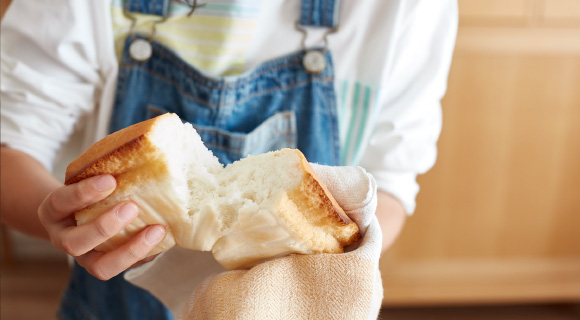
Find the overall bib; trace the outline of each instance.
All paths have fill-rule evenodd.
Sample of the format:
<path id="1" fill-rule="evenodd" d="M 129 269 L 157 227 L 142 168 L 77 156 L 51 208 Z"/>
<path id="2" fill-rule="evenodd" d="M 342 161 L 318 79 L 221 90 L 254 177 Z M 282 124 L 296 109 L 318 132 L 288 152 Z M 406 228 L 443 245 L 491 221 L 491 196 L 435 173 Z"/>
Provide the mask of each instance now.
<path id="1" fill-rule="evenodd" d="M 340 165 L 340 155 L 333 66 L 330 52 L 324 49 L 316 52 L 326 62 L 322 70 L 315 74 L 305 68 L 307 62 L 302 61 L 310 50 L 301 50 L 289 55 L 266 62 L 241 75 L 222 77 L 210 77 L 183 60 L 171 50 L 158 42 L 150 41 L 151 56 L 143 61 L 136 60 L 130 49 L 132 42 L 149 38 L 137 34 L 127 37 L 121 59 L 113 115 L 110 128 L 111 132 L 167 112 L 173 112 L 194 126 L 205 144 L 225 165 L 251 154 L 258 154 L 283 148 L 299 148 L 309 161 L 327 165 Z M 86 270 L 75 263 L 69 284 L 64 294 L 59 312 L 60 319 L 104 319 L 121 320 L 172 319 L 170 312 L 156 299 L 147 292 L 127 282 L 121 274 L 107 281 L 100 281 L 89 274 Z M 323 27 L 334 27 L 336 23 L 338 0 L 302 0 L 299 24 Z M 129 11 L 166 17 L 169 0 L 129 0 L 126 7 Z"/>

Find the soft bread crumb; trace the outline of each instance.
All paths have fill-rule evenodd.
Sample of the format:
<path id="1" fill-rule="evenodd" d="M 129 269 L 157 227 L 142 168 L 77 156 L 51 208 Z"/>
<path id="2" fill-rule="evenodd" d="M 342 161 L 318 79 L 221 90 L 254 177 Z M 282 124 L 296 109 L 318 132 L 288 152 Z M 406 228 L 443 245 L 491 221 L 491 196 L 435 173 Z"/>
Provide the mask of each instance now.
<path id="1" fill-rule="evenodd" d="M 116 177 L 119 186 L 108 198 L 75 214 L 79 225 L 91 221 L 120 201 L 133 200 L 138 204 L 140 211 L 138 218 L 121 233 L 97 248 L 106 251 L 116 248 L 149 224 L 163 224 L 168 231 L 166 238 L 149 254 L 156 254 L 175 245 L 195 250 L 211 251 L 219 262 L 228 269 L 249 267 L 268 259 L 293 253 L 340 253 L 343 247 L 359 239 L 358 227 L 344 213 L 298 150 L 285 149 L 245 158 L 224 168 L 205 146 L 191 124 L 184 124 L 175 114 L 166 114 L 122 130 L 98 142 L 71 164 L 67 170 L 67 181 L 71 183 L 97 174 L 110 173 Z"/>

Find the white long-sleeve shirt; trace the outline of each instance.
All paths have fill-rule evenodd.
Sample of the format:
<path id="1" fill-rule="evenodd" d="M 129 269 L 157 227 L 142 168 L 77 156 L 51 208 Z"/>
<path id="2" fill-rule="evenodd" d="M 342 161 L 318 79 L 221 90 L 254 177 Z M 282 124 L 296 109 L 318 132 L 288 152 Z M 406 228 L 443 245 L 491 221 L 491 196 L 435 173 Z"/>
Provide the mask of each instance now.
<path id="1" fill-rule="evenodd" d="M 432 167 L 436 158 L 436 144 L 441 128 L 441 100 L 445 91 L 457 28 L 457 6 L 455 0 L 404 0 L 396 1 L 374 0 L 342 0 L 340 6 L 338 31 L 327 38 L 334 62 L 343 165 L 361 165 L 374 176 L 380 189 L 398 197 L 409 214 L 415 210 L 415 198 L 419 189 L 415 178 Z M 63 146 L 76 128 L 81 127 L 86 131 L 85 148 L 105 136 L 111 115 L 118 68 L 117 58 L 119 35 L 123 33 L 123 23 L 115 13 L 115 1 L 89 1 L 61 0 L 39 1 L 20 0 L 12 2 L 1 24 L 1 143 L 32 155 L 50 170 Z M 233 2 L 247 7 L 259 1 L 258 11 L 253 13 L 252 28 L 237 66 L 241 71 L 248 70 L 265 61 L 300 50 L 302 34 L 295 29 L 300 4 L 298 0 L 238 0 Z M 307 46 L 320 44 L 325 29 L 308 28 Z M 160 26 L 161 41 L 171 47 L 171 36 L 163 28 L 171 28 L 170 22 Z M 138 32 L 150 32 L 146 25 L 138 26 Z M 212 16 L 210 9 L 196 14 Z"/>

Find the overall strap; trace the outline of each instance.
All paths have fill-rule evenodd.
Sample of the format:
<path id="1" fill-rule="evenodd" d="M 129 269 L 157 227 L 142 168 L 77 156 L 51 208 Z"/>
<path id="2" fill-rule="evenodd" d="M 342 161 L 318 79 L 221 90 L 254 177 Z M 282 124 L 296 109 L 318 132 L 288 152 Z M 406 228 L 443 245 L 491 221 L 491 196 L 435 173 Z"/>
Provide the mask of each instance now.
<path id="1" fill-rule="evenodd" d="M 338 11 L 340 0 L 301 0 L 301 10 L 299 24 L 305 26 L 325 27 L 332 28 L 336 27 L 338 24 Z M 166 16 L 169 5 L 169 0 L 126 0 L 126 9 L 130 12 L 162 16 Z"/>
<path id="2" fill-rule="evenodd" d="M 340 0 L 301 0 L 301 10 L 299 24 L 305 26 L 324 27 L 333 28 L 338 25 L 338 11 Z"/>
<path id="3" fill-rule="evenodd" d="M 169 0 L 125 0 L 126 2 L 125 7 L 127 11 L 134 13 L 139 13 L 158 16 L 165 17 L 167 13 L 169 4 Z"/>

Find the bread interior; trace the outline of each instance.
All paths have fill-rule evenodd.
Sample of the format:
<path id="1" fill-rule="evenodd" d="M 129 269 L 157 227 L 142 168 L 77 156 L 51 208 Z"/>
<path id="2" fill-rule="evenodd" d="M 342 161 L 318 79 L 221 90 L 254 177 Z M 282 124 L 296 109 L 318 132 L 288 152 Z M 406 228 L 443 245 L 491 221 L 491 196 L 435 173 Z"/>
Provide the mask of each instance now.
<path id="1" fill-rule="evenodd" d="M 217 260 L 228 269 L 251 266 L 258 261 L 291 253 L 342 252 L 340 237 L 335 231 L 337 224 L 328 214 L 329 208 L 318 202 L 322 191 L 312 189 L 319 184 L 311 178 L 304 167 L 304 157 L 296 150 L 285 149 L 247 157 L 224 168 L 203 143 L 191 125 L 186 123 L 176 132 L 159 134 L 159 140 L 152 140 L 164 152 L 173 182 L 173 191 L 186 197 L 188 216 L 172 227 L 177 245 L 193 250 L 212 251 Z M 339 220 L 340 227 L 348 223 Z"/>
<path id="2" fill-rule="evenodd" d="M 326 231 L 324 225 L 316 223 L 317 218 L 309 215 L 291 198 L 293 192 L 300 189 L 301 184 L 308 180 L 307 173 L 303 170 L 302 156 L 294 150 L 285 149 L 256 156 L 250 156 L 227 166 L 219 178 L 220 186 L 218 204 L 220 209 L 223 234 L 216 242 L 212 248 L 213 255 L 225 268 L 232 269 L 251 266 L 257 262 L 292 253 L 341 252 L 342 248 L 334 237 Z"/>
<path id="3" fill-rule="evenodd" d="M 104 164 L 94 165 L 96 171 L 103 173 L 102 168 L 110 167 L 110 173 L 116 176 L 119 186 L 108 198 L 75 214 L 79 225 L 93 220 L 119 202 L 129 200 L 136 202 L 140 209 L 140 214 L 125 230 L 97 248 L 108 252 L 123 244 L 146 226 L 152 224 L 163 224 L 167 230 L 166 238 L 149 254 L 156 254 L 176 244 L 184 248 L 203 251 L 211 251 L 219 262 L 228 269 L 248 267 L 267 259 L 292 253 L 342 252 L 342 246 L 351 242 L 358 234 L 358 227 L 348 219 L 341 216 L 341 210 L 331 199 L 315 178 L 304 157 L 299 151 L 288 149 L 248 157 L 224 167 L 205 145 L 191 124 L 182 122 L 176 115 L 164 115 L 150 122 L 151 127 L 136 127 L 133 131 L 145 133 L 127 142 L 126 146 L 117 149 L 106 158 L 100 157 Z"/>

